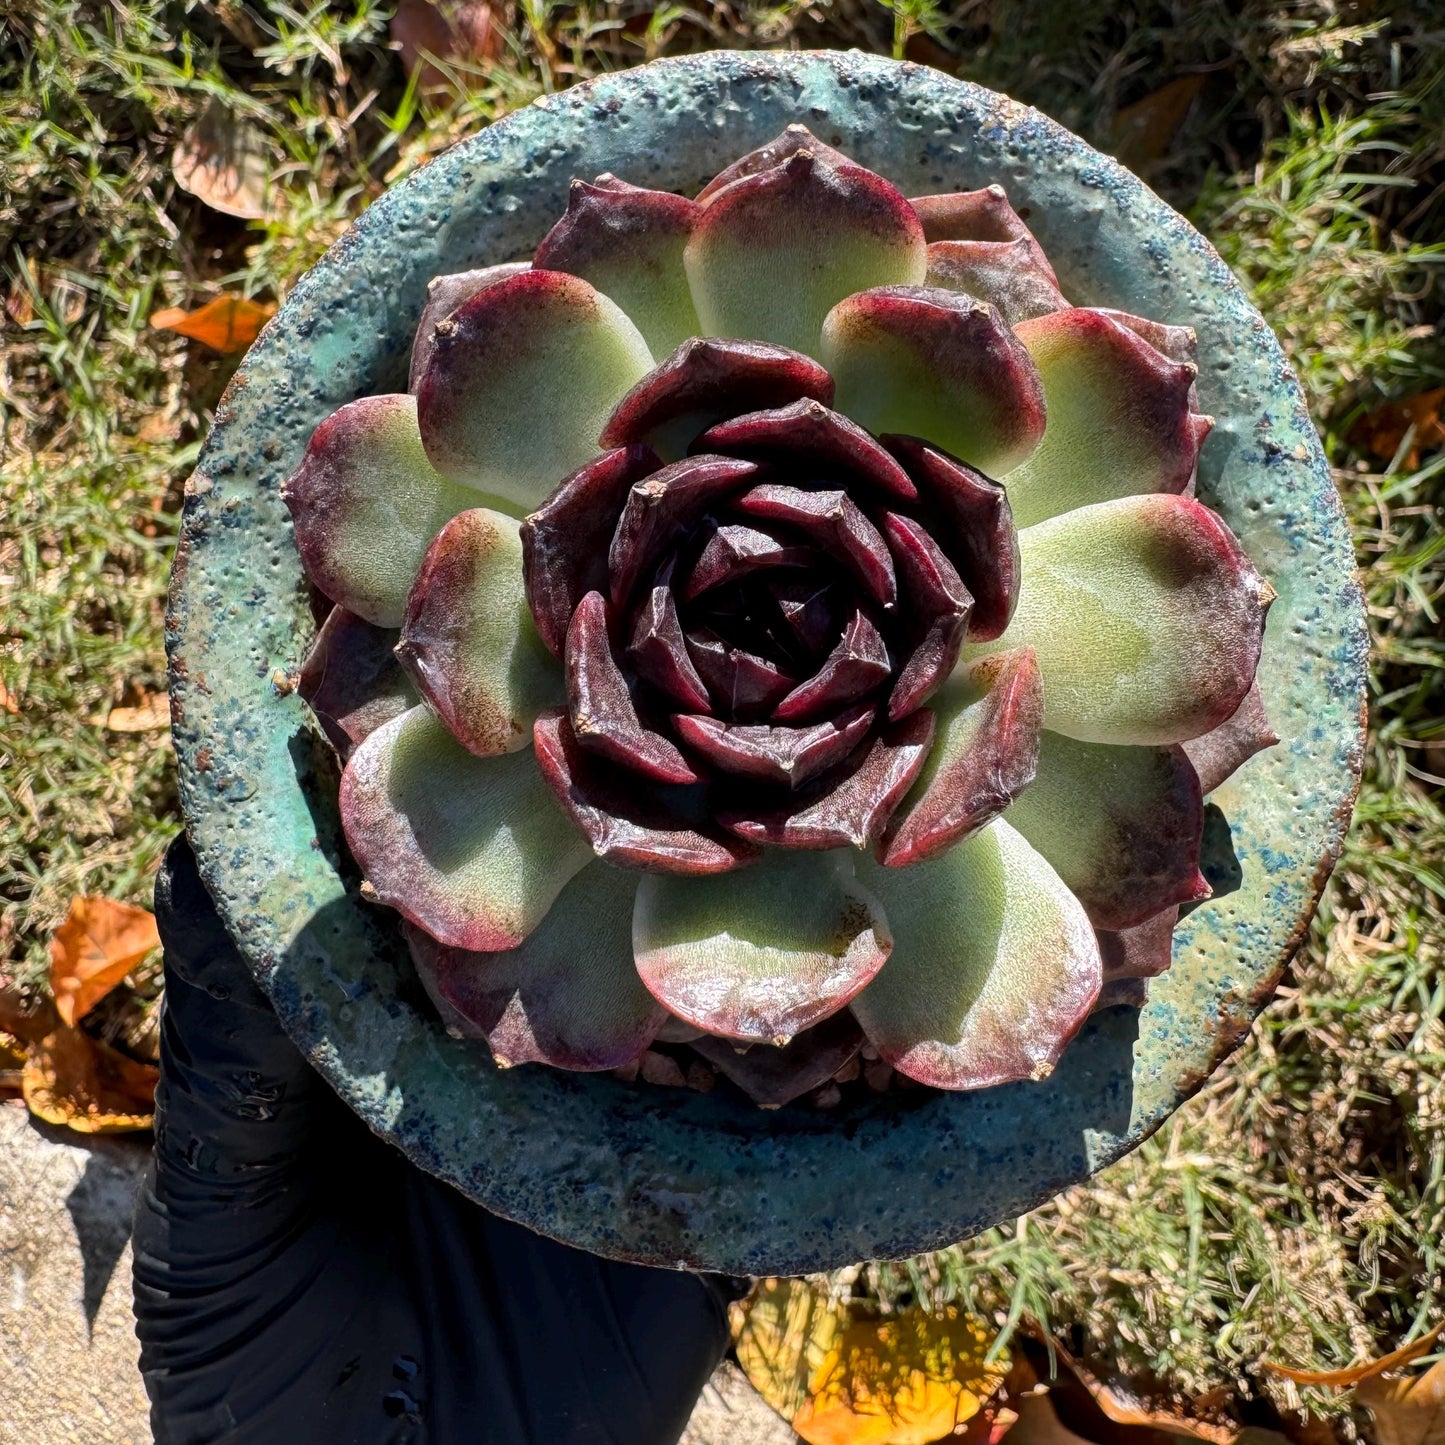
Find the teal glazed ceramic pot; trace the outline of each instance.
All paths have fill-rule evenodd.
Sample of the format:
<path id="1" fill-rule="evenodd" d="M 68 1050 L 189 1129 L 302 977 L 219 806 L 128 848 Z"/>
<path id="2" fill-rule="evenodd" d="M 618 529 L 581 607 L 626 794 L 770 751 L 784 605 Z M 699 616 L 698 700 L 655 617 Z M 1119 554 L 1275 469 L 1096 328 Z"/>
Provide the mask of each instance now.
<path id="1" fill-rule="evenodd" d="M 287 1029 L 322 1074 L 376 1132 L 489 1209 L 570 1244 L 619 1258 L 740 1273 L 793 1274 L 938 1248 L 1024 1212 L 1132 1150 L 1197 1090 L 1242 1039 L 1302 939 L 1347 827 L 1360 773 L 1367 638 L 1346 525 L 1302 395 L 1273 335 L 1208 242 L 1126 170 L 1033 110 L 925 68 L 854 54 L 713 54 L 659 62 L 545 98 L 460 144 L 381 198 L 299 284 L 236 373 L 189 485 L 167 619 L 174 727 L 187 829 L 223 917 Z M 499 1070 L 481 1045 L 449 1037 L 418 982 L 395 916 L 365 903 L 337 821 L 337 767 L 290 682 L 316 633 L 309 591 L 280 492 L 318 423 L 347 401 L 405 389 L 410 347 L 432 277 L 526 257 L 565 208 L 570 180 L 602 173 L 690 195 L 727 164 L 797 121 L 912 196 L 1001 184 L 1037 235 L 1073 301 L 1197 328 L 1200 408 L 1217 420 L 1199 461 L 1198 487 L 1276 590 L 1258 678 L 1279 745 L 1254 757 L 1212 796 L 1205 866 L 1216 895 L 1184 918 L 1146 1006 L 1095 1012 L 1048 1079 L 957 1093 L 915 1090 L 851 1100 L 835 1110 L 760 1110 L 730 1093 L 632 1087 L 611 1076 L 534 1067 Z"/>

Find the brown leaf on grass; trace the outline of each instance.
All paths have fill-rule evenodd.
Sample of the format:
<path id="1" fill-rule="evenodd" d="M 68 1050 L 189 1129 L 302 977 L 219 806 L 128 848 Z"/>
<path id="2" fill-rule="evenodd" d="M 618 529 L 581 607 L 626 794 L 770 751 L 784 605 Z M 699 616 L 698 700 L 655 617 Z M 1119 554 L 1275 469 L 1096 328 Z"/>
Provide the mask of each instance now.
<path id="1" fill-rule="evenodd" d="M 1214 1445 L 1233 1445 L 1242 1439 L 1239 1425 L 1225 1418 L 1211 1419 L 1200 1416 L 1220 1412 L 1221 1401 L 1194 1400 L 1189 1414 L 1180 1403 L 1151 1396 L 1147 1382 L 1116 1375 L 1102 1381 L 1084 1362 L 1075 1358 L 1057 1339 L 1051 1339 L 1036 1322 L 1028 1321 L 1017 1349 L 1018 1358 L 1007 1385 L 1010 1397 L 1019 1397 L 1032 1381 L 1050 1393 L 1054 1415 L 1072 1432 L 1098 1445 L 1163 1445 L 1167 1439 L 1192 1438 Z M 1024 1439 L 1014 1445 L 1028 1445 Z"/>
<path id="2" fill-rule="evenodd" d="M 0 680 L 0 710 L 12 715 L 18 715 L 20 710 L 18 703 L 13 694 L 9 692 L 4 683 Z"/>
<path id="3" fill-rule="evenodd" d="M 407 75 L 421 65 L 420 88 L 428 90 L 447 86 L 448 79 L 430 60 L 460 62 L 464 65 L 496 59 L 501 54 L 502 38 L 495 6 L 487 0 L 400 0 L 390 25 L 390 37 L 399 50 Z"/>
<path id="4" fill-rule="evenodd" d="M 810 1445 L 927 1445 L 952 1435 L 977 1414 L 1007 1374 L 1007 1361 L 985 1362 L 994 1333 L 982 1320 L 951 1307 L 932 1313 L 915 1306 L 885 1319 L 857 1319 L 847 1326 L 811 1378 L 808 1398 L 792 1421 L 793 1430 Z"/>
<path id="5" fill-rule="evenodd" d="M 1367 1407 L 1374 1418 L 1378 1445 L 1445 1445 L 1445 1361 L 1438 1361 L 1424 1373 L 1403 1379 L 1386 1380 L 1373 1376 L 1362 1382 L 1356 1393 L 1356 1400 Z"/>
<path id="6" fill-rule="evenodd" d="M 1113 129 L 1113 147 L 1115 156 L 1125 165 L 1140 167 L 1163 157 L 1204 83 L 1203 75 L 1194 74 L 1177 78 L 1151 94 L 1116 113 Z"/>
<path id="7" fill-rule="evenodd" d="M 270 167 L 266 144 L 257 130 L 219 101 L 213 100 L 183 135 L 172 156 L 172 171 L 179 186 L 216 211 L 241 219 L 256 220 L 267 216 L 270 193 Z"/>
<path id="8" fill-rule="evenodd" d="M 1266 1360 L 1261 1362 L 1265 1371 L 1301 1385 L 1345 1387 L 1355 1385 L 1406 1365 L 1429 1353 L 1445 1332 L 1445 1320 L 1419 1338 L 1373 1361 L 1359 1362 L 1349 1367 L 1325 1371 L 1303 1370 Z"/>
<path id="9" fill-rule="evenodd" d="M 105 726 L 109 731 L 126 734 L 160 730 L 170 726 L 169 698 L 165 692 L 143 694 L 138 705 L 113 707 L 106 714 L 90 719 L 93 723 Z"/>
<path id="10" fill-rule="evenodd" d="M 139 963 L 161 944 L 154 917 L 146 910 L 105 897 L 82 896 L 72 899 L 68 914 L 51 939 L 51 986 L 59 1016 L 65 1024 L 74 1026 Z"/>
<path id="11" fill-rule="evenodd" d="M 28 1109 L 41 1120 L 83 1133 L 128 1132 L 152 1127 L 154 1116 L 154 1092 L 160 1073 L 154 1066 L 137 1062 L 75 1028 L 60 1028 L 29 1047 L 22 1073 L 22 1091 Z"/>
<path id="12" fill-rule="evenodd" d="M 221 354 L 243 351 L 250 346 L 266 322 L 277 310 L 274 303 L 256 301 L 230 293 L 223 293 L 197 310 L 189 311 L 183 308 L 168 308 L 151 315 L 150 322 L 152 328 L 172 331 L 198 341 Z"/>
<path id="13" fill-rule="evenodd" d="M 1347 439 L 1356 448 L 1367 451 L 1384 462 L 1392 461 L 1413 429 L 1409 447 L 1402 461 L 1405 470 L 1412 471 L 1419 466 L 1422 453 L 1445 444 L 1445 423 L 1440 415 L 1445 402 L 1445 387 L 1440 387 L 1396 403 L 1389 403 L 1376 408 L 1359 419 L 1350 429 Z"/>

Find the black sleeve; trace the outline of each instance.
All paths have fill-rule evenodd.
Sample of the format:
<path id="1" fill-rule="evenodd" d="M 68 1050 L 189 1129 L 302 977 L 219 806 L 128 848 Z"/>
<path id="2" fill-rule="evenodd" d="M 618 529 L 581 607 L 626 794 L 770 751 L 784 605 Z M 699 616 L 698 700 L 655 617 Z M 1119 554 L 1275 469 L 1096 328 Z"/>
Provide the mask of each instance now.
<path id="1" fill-rule="evenodd" d="M 137 1329 L 157 1445 L 221 1441 L 280 1445 L 641 1445 L 677 1441 L 699 1391 L 727 1346 L 725 1305 L 734 1283 L 601 1260 L 490 1216 L 373 1136 L 305 1063 L 255 986 L 210 903 L 182 838 L 170 849 L 157 882 L 156 911 L 165 950 L 166 996 L 154 1160 L 138 1205 L 134 1250 Z"/>

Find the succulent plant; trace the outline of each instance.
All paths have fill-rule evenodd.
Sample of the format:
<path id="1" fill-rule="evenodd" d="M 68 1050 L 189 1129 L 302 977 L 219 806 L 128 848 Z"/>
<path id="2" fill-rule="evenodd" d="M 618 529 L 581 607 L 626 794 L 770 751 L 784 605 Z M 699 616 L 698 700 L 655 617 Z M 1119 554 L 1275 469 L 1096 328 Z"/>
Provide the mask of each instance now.
<path id="1" fill-rule="evenodd" d="M 574 184 L 565 213 L 527 261 L 436 278 L 416 332 L 408 394 L 362 397 L 323 422 L 284 492 L 307 573 L 334 606 L 305 665 L 300 687 L 346 762 L 339 799 L 346 839 L 375 899 L 399 911 L 418 970 L 451 1029 L 487 1041 L 497 1061 L 597 1071 L 629 1065 L 654 1043 L 688 1044 L 762 1103 L 778 1104 L 834 1076 L 864 1044 L 913 1081 L 953 1090 L 1045 1075 L 1099 1001 L 1138 1001 L 1145 980 L 1167 967 L 1178 910 L 1209 893 L 1199 867 L 1204 794 L 1273 740 L 1255 679 L 1270 591 L 1220 517 L 1192 495 L 1196 459 L 1212 422 L 1197 411 L 1195 335 L 1186 327 L 1069 303 L 1043 250 L 999 188 L 913 199 L 797 126 L 723 170 L 694 199 L 603 177 Z"/>

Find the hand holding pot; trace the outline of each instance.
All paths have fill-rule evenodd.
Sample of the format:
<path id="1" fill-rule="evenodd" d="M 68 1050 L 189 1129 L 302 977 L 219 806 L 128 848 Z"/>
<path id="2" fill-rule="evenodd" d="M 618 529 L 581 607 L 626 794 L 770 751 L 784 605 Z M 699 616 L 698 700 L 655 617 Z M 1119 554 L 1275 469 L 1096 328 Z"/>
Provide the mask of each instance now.
<path id="1" fill-rule="evenodd" d="M 727 1282 L 606 1261 L 553 1242 L 485 1213 L 372 1135 L 307 1065 L 258 991 L 217 916 L 184 837 L 171 846 L 157 882 L 156 911 L 165 948 L 166 998 L 154 1160 L 139 1203 L 135 1236 L 136 1332 L 159 1445 L 222 1440 L 369 1445 L 373 1442 L 557 1442 L 614 1445 L 675 1440 L 726 1345 Z"/>

